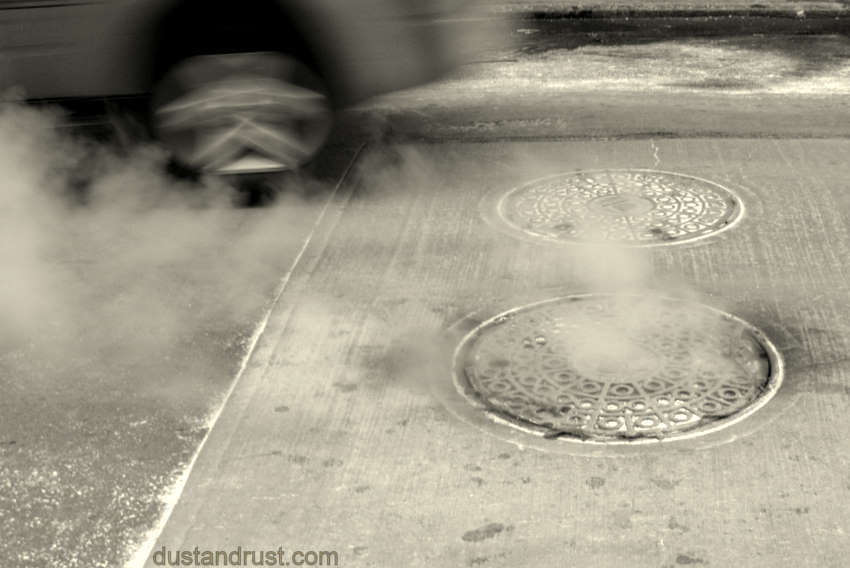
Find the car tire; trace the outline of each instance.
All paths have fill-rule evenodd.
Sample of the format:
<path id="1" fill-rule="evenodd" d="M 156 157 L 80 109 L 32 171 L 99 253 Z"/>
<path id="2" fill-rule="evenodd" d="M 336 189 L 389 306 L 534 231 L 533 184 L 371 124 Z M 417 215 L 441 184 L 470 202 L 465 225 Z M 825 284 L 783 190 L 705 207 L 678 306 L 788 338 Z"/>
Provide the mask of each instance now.
<path id="1" fill-rule="evenodd" d="M 333 122 L 333 110 L 328 92 L 319 76 L 295 56 L 273 50 L 229 53 L 204 53 L 183 58 L 171 66 L 156 83 L 152 94 L 151 125 L 155 135 L 180 164 L 195 171 L 218 175 L 248 174 L 297 169 L 311 160 L 327 141 Z"/>

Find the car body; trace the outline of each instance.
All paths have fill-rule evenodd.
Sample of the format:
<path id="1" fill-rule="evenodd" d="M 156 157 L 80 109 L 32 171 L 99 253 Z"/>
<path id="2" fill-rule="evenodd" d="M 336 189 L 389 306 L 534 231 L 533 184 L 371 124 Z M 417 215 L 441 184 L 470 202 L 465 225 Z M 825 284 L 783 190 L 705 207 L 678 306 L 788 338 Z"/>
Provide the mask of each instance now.
<path id="1" fill-rule="evenodd" d="M 194 105 L 191 114 L 164 118 L 158 126 L 161 135 L 183 149 L 183 156 L 198 154 L 198 138 L 221 147 L 226 136 L 263 145 L 255 126 L 305 93 L 305 88 L 327 98 L 328 108 L 340 108 L 374 95 L 430 81 L 459 64 L 477 40 L 464 24 L 474 7 L 462 0 L 165 0 L 0 0 L 0 92 L 11 90 L 27 99 L 105 97 L 153 93 L 154 101 L 172 111 Z M 253 81 L 266 72 L 267 84 L 289 81 L 282 70 L 291 64 L 281 58 L 272 63 L 267 54 L 284 54 L 300 66 L 294 90 L 274 92 L 281 104 L 260 113 L 247 108 L 270 96 L 268 89 L 252 89 L 242 69 L 254 69 Z M 175 123 L 184 127 L 214 103 L 217 116 L 203 116 L 204 127 L 174 134 Z M 223 128 L 224 115 L 239 114 L 241 123 Z M 325 121 L 311 126 L 313 134 L 326 130 Z M 231 78 L 244 75 L 241 85 L 233 86 Z M 239 53 L 259 56 L 228 57 Z M 277 120 L 272 127 L 280 128 L 283 121 Z M 304 159 L 288 157 L 294 163 Z"/>
<path id="2" fill-rule="evenodd" d="M 23 86 L 27 98 L 84 97 L 148 93 L 152 87 L 156 42 L 169 16 L 189 3 L 179 0 L 0 0 L 0 90 Z M 322 56 L 324 65 L 336 78 L 339 101 L 348 103 L 382 92 L 420 83 L 435 77 L 458 62 L 457 46 L 460 34 L 447 22 L 465 17 L 471 8 L 469 2 L 378 0 L 281 0 L 274 2 L 290 20 L 279 24 L 295 25 Z M 209 26 L 207 6 L 219 4 L 218 12 L 247 13 L 268 2 L 225 1 L 192 2 L 197 7 L 195 27 Z"/>

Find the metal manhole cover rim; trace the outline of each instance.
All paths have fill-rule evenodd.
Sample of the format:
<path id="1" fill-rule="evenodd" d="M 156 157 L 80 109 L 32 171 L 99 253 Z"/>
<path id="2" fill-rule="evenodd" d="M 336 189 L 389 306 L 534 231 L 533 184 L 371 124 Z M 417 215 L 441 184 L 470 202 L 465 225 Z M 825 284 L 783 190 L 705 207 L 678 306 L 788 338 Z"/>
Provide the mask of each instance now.
<path id="1" fill-rule="evenodd" d="M 578 246 L 597 245 L 614 246 L 628 248 L 647 248 L 688 245 L 716 237 L 738 225 L 745 218 L 746 210 L 744 202 L 738 192 L 720 183 L 690 174 L 647 168 L 595 168 L 572 170 L 549 175 L 524 182 L 507 190 L 500 188 L 487 192 L 482 201 L 481 208 L 484 218 L 497 228 L 510 235 L 527 241 L 562 246 Z M 634 241 L 561 239 L 544 234 L 525 230 L 507 218 L 505 211 L 505 203 L 516 193 L 547 181 L 583 174 L 607 173 L 644 173 L 659 174 L 689 179 L 718 188 L 728 195 L 732 208 L 724 225 L 707 233 L 669 240 L 651 241 Z"/>
<path id="2" fill-rule="evenodd" d="M 728 430 L 751 417 L 768 404 L 779 392 L 784 380 L 784 361 L 779 351 L 764 331 L 739 316 L 700 302 L 658 294 L 648 295 L 654 299 L 686 305 L 706 310 L 735 323 L 749 332 L 762 348 L 768 357 L 769 371 L 764 389 L 752 403 L 734 413 L 732 417 L 715 423 L 682 432 L 669 437 L 646 437 L 596 439 L 571 436 L 558 436 L 547 440 L 545 434 L 552 433 L 551 429 L 512 415 L 491 406 L 470 383 L 465 373 L 462 355 L 474 344 L 474 340 L 482 331 L 491 326 L 500 324 L 505 318 L 517 313 L 533 310 L 543 305 L 584 300 L 590 298 L 616 297 L 621 298 L 647 298 L 648 294 L 606 293 L 578 293 L 552 297 L 504 310 L 479 323 L 463 335 L 452 353 L 452 382 L 455 392 L 463 398 L 470 408 L 486 415 L 490 422 L 510 427 L 514 431 L 522 432 L 558 445 L 574 445 L 599 447 L 648 445 L 653 444 L 672 444 L 709 436 L 723 430 Z"/>

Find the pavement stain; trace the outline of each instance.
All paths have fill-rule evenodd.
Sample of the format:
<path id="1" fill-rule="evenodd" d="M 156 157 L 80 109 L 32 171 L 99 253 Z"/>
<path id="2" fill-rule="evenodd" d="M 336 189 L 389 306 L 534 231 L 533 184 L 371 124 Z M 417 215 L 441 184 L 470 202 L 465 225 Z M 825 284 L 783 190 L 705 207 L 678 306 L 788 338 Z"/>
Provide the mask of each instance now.
<path id="1" fill-rule="evenodd" d="M 676 558 L 676 564 L 681 565 L 703 564 L 707 564 L 707 562 L 701 558 L 687 554 L 678 554 Z"/>
<path id="2" fill-rule="evenodd" d="M 606 482 L 605 478 L 595 476 L 588 479 L 586 483 L 590 488 L 595 489 L 601 488 Z"/>
<path id="3" fill-rule="evenodd" d="M 649 480 L 657 487 L 661 489 L 668 490 L 672 490 L 676 488 L 681 482 L 681 480 L 667 480 L 659 478 L 653 478 Z"/>
<path id="4" fill-rule="evenodd" d="M 284 405 L 281 405 L 274 408 L 274 411 L 277 412 L 282 413 L 287 412 L 291 409 L 289 407 Z"/>
<path id="5" fill-rule="evenodd" d="M 510 532 L 514 529 L 513 525 L 506 526 L 501 523 L 491 523 L 479 528 L 468 531 L 462 536 L 462 540 L 468 542 L 479 542 L 493 538 L 503 532 Z"/>
<path id="6" fill-rule="evenodd" d="M 341 383 L 334 383 L 333 386 L 339 390 L 343 392 L 351 392 L 355 391 L 359 388 L 357 383 L 345 383 L 339 382 Z"/>

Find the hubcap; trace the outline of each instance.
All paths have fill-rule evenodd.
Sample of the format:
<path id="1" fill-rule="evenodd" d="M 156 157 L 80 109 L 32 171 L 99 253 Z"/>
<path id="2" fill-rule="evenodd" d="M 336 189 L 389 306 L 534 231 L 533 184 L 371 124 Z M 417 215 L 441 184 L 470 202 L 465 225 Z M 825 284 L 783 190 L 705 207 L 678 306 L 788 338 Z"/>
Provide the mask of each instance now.
<path id="1" fill-rule="evenodd" d="M 297 168 L 315 155 L 326 140 L 330 130 L 332 117 L 328 98 L 319 87 L 320 82 L 303 64 L 283 54 L 263 52 L 254 53 L 197 56 L 182 61 L 165 76 L 154 98 L 154 125 L 160 139 L 180 161 L 192 167 L 215 174 L 253 173 Z"/>

